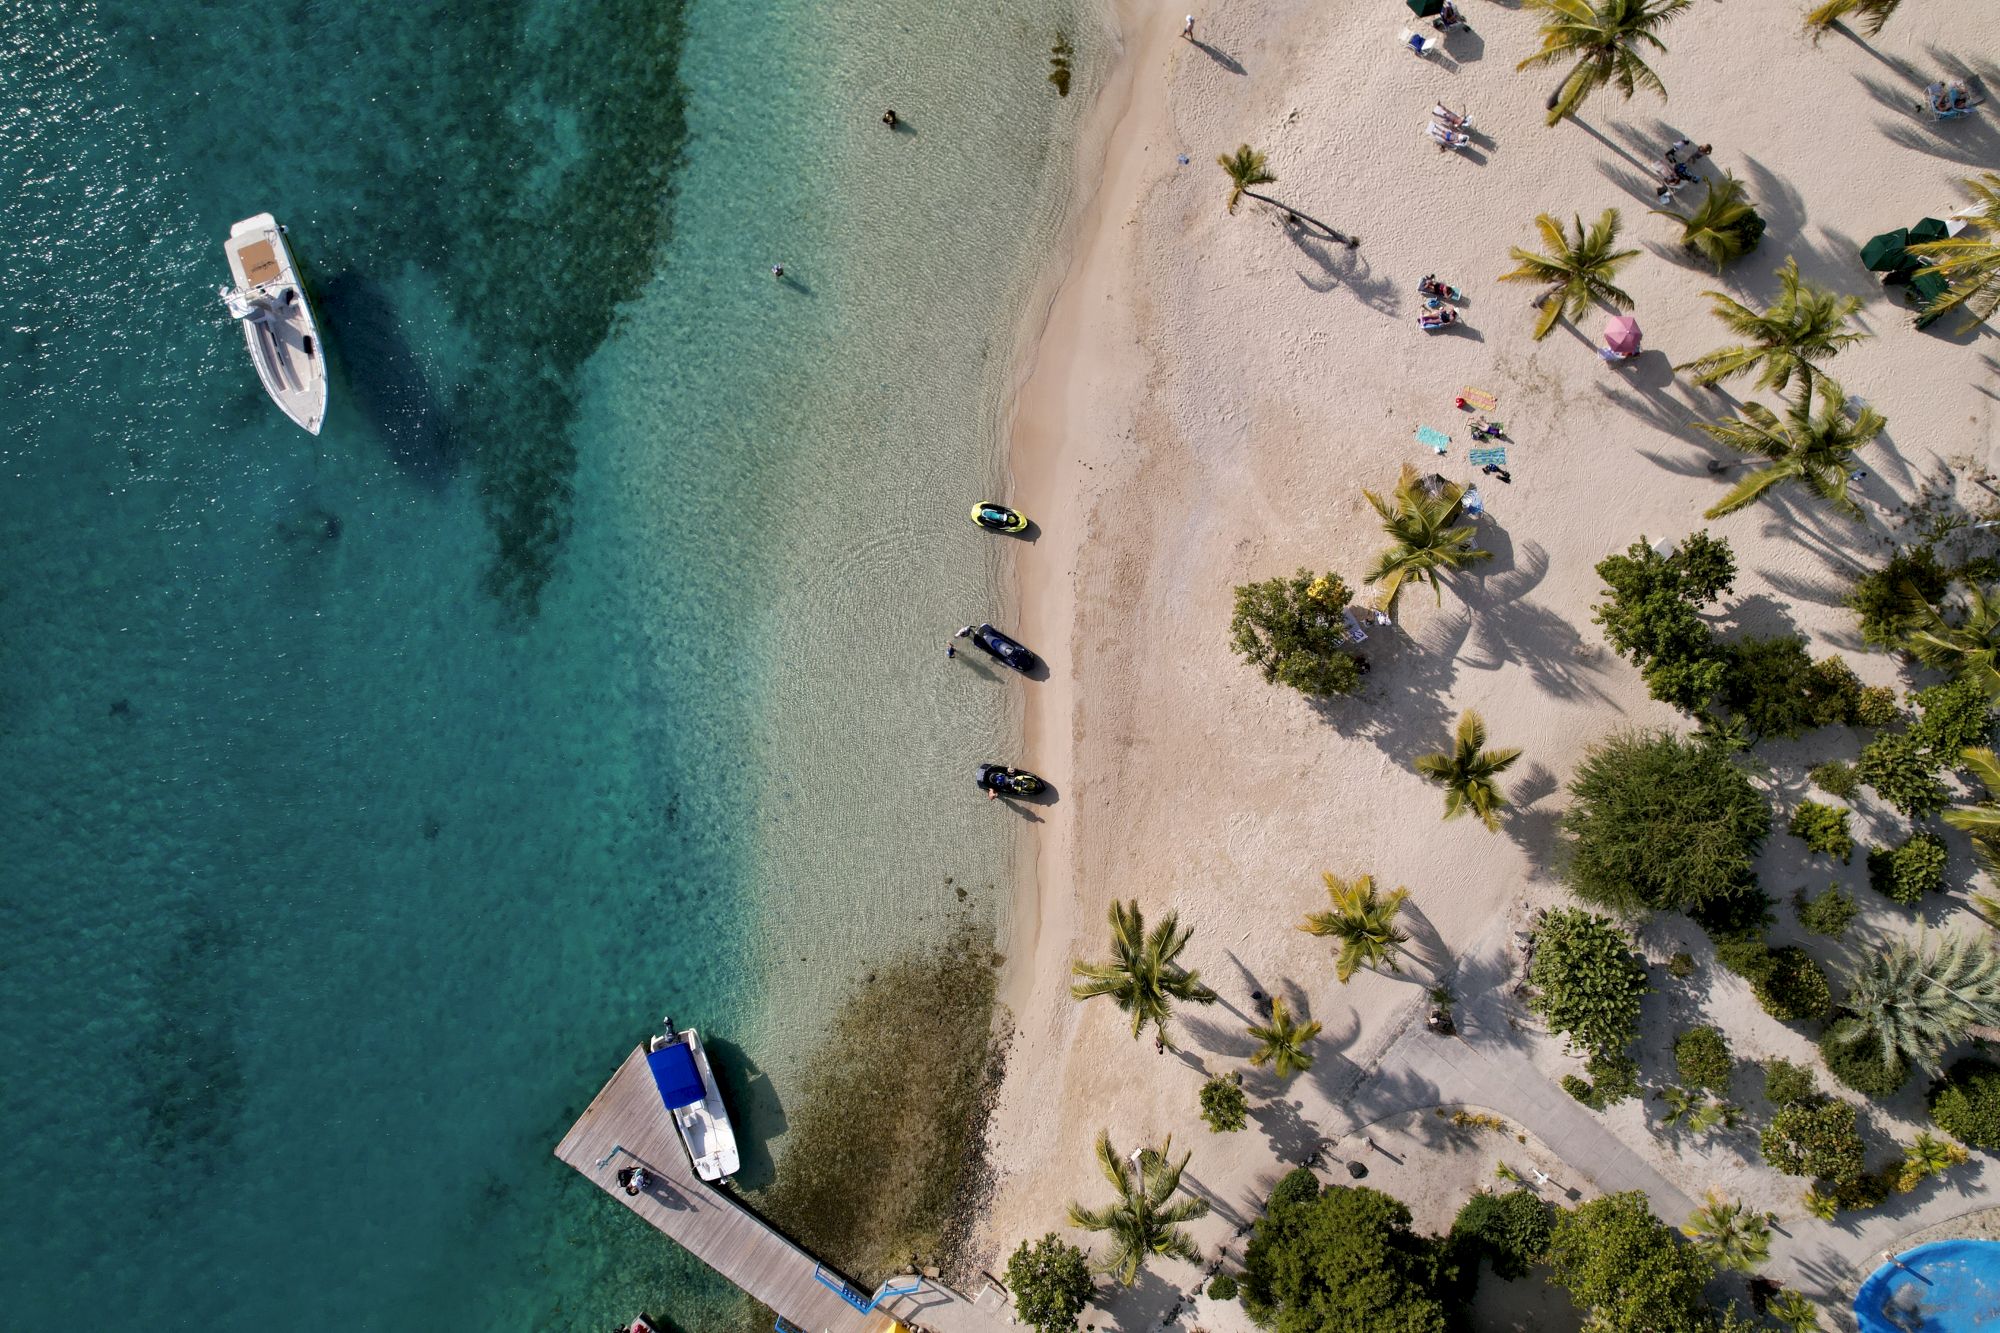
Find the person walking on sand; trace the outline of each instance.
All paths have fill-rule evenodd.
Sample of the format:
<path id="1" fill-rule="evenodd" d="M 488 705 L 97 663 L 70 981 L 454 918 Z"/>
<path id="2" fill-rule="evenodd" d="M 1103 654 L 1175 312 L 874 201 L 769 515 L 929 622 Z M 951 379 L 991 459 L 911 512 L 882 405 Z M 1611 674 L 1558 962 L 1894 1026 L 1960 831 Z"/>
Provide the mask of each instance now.
<path id="1" fill-rule="evenodd" d="M 1185 19 L 1181 36 L 1186 40 L 1194 41 L 1194 29 L 1195 17 L 1190 13 Z"/>

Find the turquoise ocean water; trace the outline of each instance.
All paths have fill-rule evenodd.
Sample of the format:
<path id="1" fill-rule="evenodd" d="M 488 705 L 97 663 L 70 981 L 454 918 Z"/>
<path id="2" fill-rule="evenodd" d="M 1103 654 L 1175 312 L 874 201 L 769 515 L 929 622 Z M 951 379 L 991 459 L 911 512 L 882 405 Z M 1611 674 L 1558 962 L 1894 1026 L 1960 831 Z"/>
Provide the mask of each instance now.
<path id="1" fill-rule="evenodd" d="M 703 1329 L 737 1313 L 722 1285 L 549 1158 L 553 1143 L 630 1046 L 665 1012 L 715 1033 L 765 1171 L 823 1008 L 871 959 L 965 910 L 1002 912 L 1014 829 L 969 787 L 973 759 L 1005 756 L 1017 687 L 941 652 L 951 627 L 993 613 L 999 549 L 962 520 L 966 505 L 1004 482 L 993 446 L 1016 318 L 1066 204 L 1068 145 L 1101 41 L 1082 0 L 469 3 L 3 0 L 0 4 L 0 817 L 1 1325 L 40 1331 L 111 1317 L 146 1328 L 600 1328 L 643 1307 Z M 314 442 L 270 406 L 215 295 L 229 222 L 268 209 L 285 222 L 323 323 L 334 375 L 327 430 Z M 1077 46 L 1077 94 L 1063 101 L 1044 79 L 1057 32 Z"/>

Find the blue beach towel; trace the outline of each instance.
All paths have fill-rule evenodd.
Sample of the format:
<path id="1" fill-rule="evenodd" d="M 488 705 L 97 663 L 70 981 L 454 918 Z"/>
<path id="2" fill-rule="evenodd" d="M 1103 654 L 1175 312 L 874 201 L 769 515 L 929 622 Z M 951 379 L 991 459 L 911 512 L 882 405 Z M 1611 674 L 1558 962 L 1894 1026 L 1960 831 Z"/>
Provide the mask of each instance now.
<path id="1" fill-rule="evenodd" d="M 1450 436 L 1429 426 L 1421 426 L 1414 432 L 1418 441 L 1429 446 L 1434 452 L 1441 455 L 1447 452 L 1450 442 Z"/>
<path id="2" fill-rule="evenodd" d="M 1503 446 L 1470 450 L 1468 457 L 1469 462 L 1475 466 L 1484 466 L 1489 464 L 1504 467 L 1506 463 L 1506 451 Z"/>

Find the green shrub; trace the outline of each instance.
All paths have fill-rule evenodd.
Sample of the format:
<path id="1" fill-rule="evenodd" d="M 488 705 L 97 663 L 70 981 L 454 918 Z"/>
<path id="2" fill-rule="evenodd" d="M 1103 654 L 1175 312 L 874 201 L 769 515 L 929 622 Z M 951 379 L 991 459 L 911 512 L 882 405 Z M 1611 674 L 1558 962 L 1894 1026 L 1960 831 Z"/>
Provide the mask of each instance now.
<path id="1" fill-rule="evenodd" d="M 1760 984 L 1772 974 L 1776 966 L 1772 959 L 1772 951 L 1760 934 L 1752 931 L 1735 931 L 1715 938 L 1716 957 L 1718 964 L 1755 985 Z"/>
<path id="2" fill-rule="evenodd" d="M 1267 1211 L 1274 1211 L 1318 1198 L 1321 1188 L 1318 1179 L 1309 1168 L 1299 1167 L 1289 1172 L 1274 1186 L 1267 1202 Z"/>
<path id="3" fill-rule="evenodd" d="M 1474 1194 L 1460 1210 L 1449 1231 L 1449 1239 L 1459 1251 L 1459 1263 L 1469 1269 L 1482 1256 L 1489 1260 L 1495 1275 L 1508 1282 L 1525 1277 L 1547 1252 L 1554 1225 L 1551 1206 L 1526 1189 L 1517 1189 L 1504 1194 Z"/>
<path id="4" fill-rule="evenodd" d="M 1865 1210 L 1879 1207 L 1891 1194 L 1900 1171 L 1900 1165 L 1892 1165 L 1876 1171 L 1863 1170 L 1851 1180 L 1838 1182 L 1833 1191 L 1837 1206 L 1843 1210 Z"/>
<path id="5" fill-rule="evenodd" d="M 1596 1096 L 1594 1087 L 1590 1082 L 1575 1074 L 1564 1074 L 1560 1080 L 1560 1086 L 1574 1099 L 1587 1106 L 1592 1105 L 1595 1101 Z"/>
<path id="6" fill-rule="evenodd" d="M 1640 1072 L 1636 1061 L 1622 1052 L 1595 1053 L 1586 1061 L 1585 1070 L 1594 1090 L 1592 1098 L 1586 1103 L 1594 1109 L 1603 1110 L 1636 1094 L 1640 1089 Z"/>
<path id="7" fill-rule="evenodd" d="M 1563 874 L 1580 898 L 1619 910 L 1696 910 L 1748 891 L 1754 884 L 1753 858 L 1771 826 L 1768 806 L 1737 765 L 1720 748 L 1662 733 L 1628 733 L 1607 739 L 1587 755 L 1570 786 L 1574 801 L 1562 820 L 1570 854 Z"/>
<path id="8" fill-rule="evenodd" d="M 1957 768 L 1961 766 L 1960 754 L 1966 748 L 1991 746 L 1995 717 L 1984 689 L 1974 680 L 1962 679 L 1917 691 L 1912 700 L 1919 714 L 1909 733 L 1922 751 L 1940 768 Z"/>
<path id="9" fill-rule="evenodd" d="M 1842 935 L 1859 911 L 1852 897 L 1844 892 L 1837 884 L 1831 884 L 1825 892 L 1808 901 L 1802 889 L 1793 896 L 1800 924 L 1808 933 L 1837 938 Z"/>
<path id="10" fill-rule="evenodd" d="M 1222 1301 L 1234 1301 L 1238 1295 L 1238 1283 L 1234 1276 L 1224 1273 L 1213 1278 L 1207 1287 L 1207 1293 L 1210 1298 Z"/>
<path id="11" fill-rule="evenodd" d="M 1588 1312 L 1584 1326 L 1604 1333 L 1689 1332 L 1709 1326 L 1703 1288 L 1714 1275 L 1713 1264 L 1651 1213 L 1645 1194 L 1635 1191 L 1603 1196 L 1559 1215 L 1549 1244 L 1550 1281 L 1567 1292 L 1577 1308 Z"/>
<path id="12" fill-rule="evenodd" d="M 1387 1195 L 1368 1188 L 1330 1185 L 1310 1199 L 1273 1207 L 1257 1220 L 1244 1250 L 1238 1289 L 1246 1311 L 1254 1321 L 1279 1333 L 1394 1328 L 1400 1333 L 1444 1333 L 1448 1320 L 1442 1296 L 1457 1284 L 1438 1243 L 1411 1230 L 1409 1208 Z"/>
<path id="13" fill-rule="evenodd" d="M 1724 648 L 1726 666 L 1720 695 L 1722 703 L 1744 720 L 1745 725 L 1757 736 L 1797 737 L 1815 725 L 1808 691 L 1812 680 L 1813 664 L 1800 637 L 1785 637 L 1744 639 Z"/>
<path id="14" fill-rule="evenodd" d="M 1928 895 L 1943 888 L 1948 853 L 1941 838 L 1929 832 L 1916 832 L 1895 848 L 1875 848 L 1868 853 L 1867 860 L 1871 887 L 1893 900 L 1908 906 L 1916 906 Z"/>
<path id="15" fill-rule="evenodd" d="M 1359 685 L 1360 669 L 1350 650 L 1342 612 L 1351 600 L 1351 592 L 1337 575 L 1319 576 L 1302 567 L 1290 578 L 1276 578 L 1236 587 L 1230 629 L 1232 650 L 1262 670 L 1265 681 L 1288 686 L 1312 697 L 1350 694 Z"/>
<path id="16" fill-rule="evenodd" d="M 1684 951 L 1677 951 L 1668 959 L 1667 968 L 1671 976 L 1680 979 L 1684 979 L 1692 975 L 1696 971 L 1697 965 L 1692 955 Z"/>
<path id="17" fill-rule="evenodd" d="M 1088 1301 L 1094 1284 L 1086 1255 L 1051 1232 L 1032 1245 L 1023 1241 L 1006 1264 L 1005 1281 L 1019 1318 L 1042 1333 L 1065 1333 L 1075 1327 L 1076 1317 Z"/>
<path id="18" fill-rule="evenodd" d="M 1889 726 L 1895 722 L 1900 714 L 1894 690 L 1886 686 L 1870 686 L 1864 688 L 1855 709 L 1853 721 L 1857 725 L 1878 728 Z"/>
<path id="19" fill-rule="evenodd" d="M 1724 1094 L 1728 1093 L 1733 1062 L 1726 1038 L 1715 1027 L 1699 1026 L 1680 1032 L 1673 1046 L 1677 1070 L 1682 1084 Z"/>
<path id="20" fill-rule="evenodd" d="M 1202 1118 L 1213 1132 L 1233 1132 L 1242 1130 L 1247 1122 L 1247 1098 L 1241 1087 L 1240 1076 L 1217 1074 L 1208 1079 L 1202 1086 L 1199 1093 L 1200 1112 Z"/>
<path id="21" fill-rule="evenodd" d="M 1764 1063 L 1766 1099 L 1775 1106 L 1807 1100 L 1818 1094 L 1816 1075 L 1811 1067 L 1780 1059 L 1774 1059 Z"/>
<path id="22" fill-rule="evenodd" d="M 1537 926 L 1528 980 L 1535 989 L 1528 1006 L 1546 1020 L 1552 1030 L 1563 1033 L 1574 1047 L 1592 1053 L 1621 1051 L 1635 1035 L 1641 1000 L 1647 990 L 1645 966 L 1633 953 L 1631 940 L 1607 918 L 1577 909 L 1561 909 L 1546 913 Z"/>
<path id="23" fill-rule="evenodd" d="M 1981 1058 L 1969 1057 L 1954 1064 L 1943 1078 L 1933 1083 L 1928 1096 L 1931 1116 L 1940 1129 L 1971 1148 L 2000 1153 L 2000 1066 Z"/>
<path id="24" fill-rule="evenodd" d="M 1843 761 L 1833 760 L 1813 767 L 1808 773 L 1809 781 L 1831 795 L 1844 799 L 1852 796 L 1859 786 L 1859 778 L 1853 765 Z"/>
<path id="25" fill-rule="evenodd" d="M 1884 1066 L 1879 1046 L 1866 1038 L 1847 1043 L 1837 1040 L 1831 1030 L 1820 1038 L 1818 1047 L 1830 1073 L 1842 1085 L 1872 1098 L 1886 1098 L 1898 1091 L 1909 1076 L 1909 1065 L 1899 1058 L 1895 1066 Z"/>
<path id="26" fill-rule="evenodd" d="M 1643 541 L 1633 544 L 1624 555 L 1611 555 L 1596 566 L 1606 600 L 1593 608 L 1594 618 L 1615 650 L 1639 667 L 1653 697 L 1690 713 L 1702 707 L 1722 686 L 1727 670 L 1725 654 L 1714 644 L 1712 633 L 1698 612 L 1730 589 L 1736 571 L 1728 543 L 1710 537 L 1704 530 L 1683 540 L 1670 556 L 1662 557 Z"/>
<path id="27" fill-rule="evenodd" d="M 1825 1098 L 1814 1101 L 1791 1103 L 1780 1108 L 1759 1139 L 1764 1158 L 1780 1172 L 1843 1184 L 1858 1180 L 1864 1169 L 1864 1148 L 1856 1126 L 1857 1112 L 1851 1104 L 1837 1099 Z"/>
<path id="28" fill-rule="evenodd" d="M 1768 951 L 1769 969 L 1762 978 L 1751 978 L 1753 992 L 1767 1014 L 1783 1022 L 1822 1019 L 1832 1007 L 1831 987 L 1823 970 L 1805 951 L 1795 946 L 1785 946 Z"/>
<path id="29" fill-rule="evenodd" d="M 1849 832 L 1849 812 L 1843 808 L 1805 801 L 1790 815 L 1787 832 L 1804 840 L 1810 851 L 1839 857 L 1843 863 L 1849 862 L 1854 843 Z"/>
<path id="30" fill-rule="evenodd" d="M 1949 793 L 1936 776 L 1936 766 L 1910 732 L 1882 732 L 1862 750 L 1857 767 L 1857 776 L 1883 799 L 1905 815 L 1915 818 L 1925 817 L 1945 808 L 1949 803 Z"/>
<path id="31" fill-rule="evenodd" d="M 1925 602 L 1935 604 L 1944 596 L 1950 581 L 1947 571 L 1938 563 L 1931 547 L 1927 544 L 1895 552 L 1884 568 L 1858 579 L 1846 603 L 1857 613 L 1862 640 L 1877 648 L 1897 648 L 1914 631 L 1923 627 L 1926 621 Z"/>
<path id="32" fill-rule="evenodd" d="M 1806 685 L 1807 702 L 1812 726 L 1821 727 L 1854 722 L 1862 700 L 1863 686 L 1850 665 L 1842 658 L 1834 656 L 1818 660 L 1811 665 Z"/>

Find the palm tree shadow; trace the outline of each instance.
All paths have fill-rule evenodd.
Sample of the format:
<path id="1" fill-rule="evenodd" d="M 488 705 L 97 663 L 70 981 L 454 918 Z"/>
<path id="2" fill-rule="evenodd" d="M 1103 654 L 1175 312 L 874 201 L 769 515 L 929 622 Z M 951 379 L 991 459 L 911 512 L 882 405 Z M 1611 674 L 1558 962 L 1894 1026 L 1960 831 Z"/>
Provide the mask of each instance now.
<path id="1" fill-rule="evenodd" d="M 1400 764 L 1435 747 L 1435 739 L 1449 728 L 1451 715 L 1445 702 L 1459 669 L 1458 654 L 1470 630 L 1470 617 L 1462 613 L 1445 617 L 1405 644 L 1403 635 L 1376 628 L 1368 643 L 1383 645 L 1368 656 L 1373 668 L 1360 692 L 1344 699 L 1315 700 L 1313 706 L 1321 718 L 1343 734 L 1367 740 Z"/>
<path id="2" fill-rule="evenodd" d="M 1550 563 L 1547 551 L 1537 543 L 1527 543 L 1518 560 L 1503 565 L 1496 552 L 1497 573 L 1478 575 L 1464 591 L 1471 647 L 1461 658 L 1473 670 L 1496 671 L 1509 664 L 1524 666 L 1537 687 L 1552 698 L 1571 699 L 1587 697 L 1609 704 L 1611 698 L 1590 678 L 1604 671 L 1605 652 L 1602 646 L 1589 641 L 1564 617 L 1527 597 L 1547 576 Z"/>
<path id="3" fill-rule="evenodd" d="M 1424 913 L 1413 896 L 1405 901 L 1400 915 L 1408 924 L 1409 943 L 1417 948 L 1402 950 L 1406 956 L 1429 972 L 1428 983 L 1404 973 L 1405 978 L 1419 985 L 1439 985 L 1448 981 L 1455 967 L 1454 961 L 1442 935 Z"/>
<path id="4" fill-rule="evenodd" d="M 1318 278 L 1302 271 L 1297 275 L 1309 290 L 1321 294 L 1345 287 L 1367 307 L 1392 316 L 1398 313 L 1399 302 L 1392 284 L 1385 279 L 1374 278 L 1368 262 L 1355 249 L 1307 227 L 1289 225 L 1280 221 L 1280 229 L 1319 270 Z"/>

